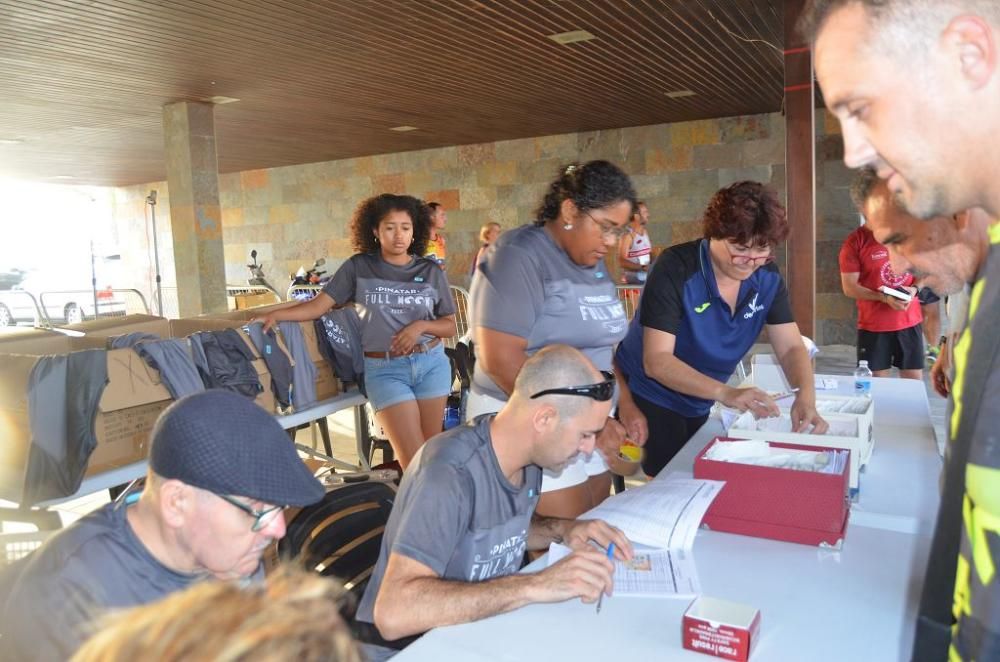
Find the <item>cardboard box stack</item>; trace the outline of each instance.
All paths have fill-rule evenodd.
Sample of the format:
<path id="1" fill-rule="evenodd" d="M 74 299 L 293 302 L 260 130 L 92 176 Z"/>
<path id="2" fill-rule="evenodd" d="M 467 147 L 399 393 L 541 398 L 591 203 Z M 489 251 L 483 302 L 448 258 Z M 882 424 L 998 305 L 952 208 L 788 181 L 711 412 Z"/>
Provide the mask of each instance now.
<path id="1" fill-rule="evenodd" d="M 153 333 L 162 338 L 182 338 L 196 332 L 236 327 L 257 358 L 253 362 L 263 389 L 255 402 L 269 412 L 276 410 L 266 365 L 241 329 L 242 321 L 202 318 L 171 320 L 145 315 L 133 315 L 122 318 L 101 320 L 65 327 L 63 331 L 26 330 L 0 336 L 0 433 L 4 442 L 0 454 L 0 498 L 16 502 L 20 500 L 31 437 L 28 403 L 28 385 L 31 372 L 40 357 L 90 349 L 106 349 L 109 338 L 135 332 Z M 147 457 L 149 435 L 158 416 L 173 401 L 156 370 L 150 368 L 133 349 L 107 349 L 108 383 L 100 400 L 95 420 L 96 448 L 90 458 L 86 475 L 93 475 L 141 461 Z"/>

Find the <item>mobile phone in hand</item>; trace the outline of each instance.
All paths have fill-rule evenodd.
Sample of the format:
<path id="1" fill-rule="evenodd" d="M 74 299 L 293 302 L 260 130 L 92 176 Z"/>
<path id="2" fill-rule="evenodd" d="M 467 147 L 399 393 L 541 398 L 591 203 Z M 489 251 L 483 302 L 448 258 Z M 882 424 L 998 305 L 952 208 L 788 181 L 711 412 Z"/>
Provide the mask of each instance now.
<path id="1" fill-rule="evenodd" d="M 885 294 L 892 296 L 905 302 L 911 301 L 913 297 L 908 291 L 884 285 L 879 287 L 879 291 Z"/>

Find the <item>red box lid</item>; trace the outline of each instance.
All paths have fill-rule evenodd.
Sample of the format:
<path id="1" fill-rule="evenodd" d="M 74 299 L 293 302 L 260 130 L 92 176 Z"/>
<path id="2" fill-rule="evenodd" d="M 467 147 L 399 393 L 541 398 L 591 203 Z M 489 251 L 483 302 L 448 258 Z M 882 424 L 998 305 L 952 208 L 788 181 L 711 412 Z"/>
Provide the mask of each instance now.
<path id="1" fill-rule="evenodd" d="M 843 535 L 849 510 L 849 465 L 840 475 L 716 461 L 705 459 L 705 453 L 714 443 L 725 443 L 734 439 L 717 436 L 697 456 L 694 465 L 694 478 L 720 480 L 727 482 L 708 510 L 704 521 L 711 529 L 812 544 L 822 541 L 832 544 Z M 810 450 L 840 450 L 769 442 L 774 447 Z"/>

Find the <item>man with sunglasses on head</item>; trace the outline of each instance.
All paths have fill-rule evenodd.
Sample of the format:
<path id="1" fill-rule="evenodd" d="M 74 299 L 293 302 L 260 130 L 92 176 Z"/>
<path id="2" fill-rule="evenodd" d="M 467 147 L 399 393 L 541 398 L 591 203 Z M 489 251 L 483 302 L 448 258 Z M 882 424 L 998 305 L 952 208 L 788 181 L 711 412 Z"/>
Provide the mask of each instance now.
<path id="1" fill-rule="evenodd" d="M 845 238 L 839 254 L 842 288 L 845 295 L 857 301 L 857 360 L 866 360 L 875 377 L 890 377 L 893 366 L 897 368 L 901 377 L 922 380 L 925 357 L 921 308 L 912 274 L 894 272 L 887 247 L 878 242 L 867 222 Z M 857 175 L 851 189 L 852 199 L 863 217 L 884 224 L 884 217 L 895 212 L 896 202 L 886 183 L 880 180 L 873 169 L 862 169 Z M 900 291 L 911 298 L 904 300 L 882 291 L 883 287 Z"/>
<path id="2" fill-rule="evenodd" d="M 773 249 L 788 236 L 785 211 L 772 190 L 757 182 L 741 181 L 717 191 L 703 215 L 703 238 L 673 246 L 662 253 L 652 268 L 638 310 L 615 356 L 638 406 L 647 419 L 650 432 L 643 467 L 647 475 L 656 476 L 705 422 L 714 402 L 761 417 L 779 416 L 779 404 L 759 388 L 732 388 L 726 382 L 764 328 L 780 364 L 791 386 L 798 389 L 793 402 L 790 398 L 779 403 L 789 408 L 795 431 L 824 434 L 829 425 L 816 411 L 814 377 L 809 357 L 792 314 L 785 285 L 773 261 Z"/>
<path id="3" fill-rule="evenodd" d="M 564 345 L 552 345 L 537 352 L 521 366 L 510 398 L 497 414 L 486 414 L 428 440 L 405 474 L 383 538 L 380 556 L 357 612 L 359 639 L 365 642 L 369 660 L 386 659 L 417 635 L 432 628 L 478 620 L 536 602 L 559 602 L 576 598 L 591 603 L 611 591 L 613 566 L 605 551 L 613 542 L 618 559 L 632 558 L 632 547 L 621 531 L 599 520 L 569 520 L 534 516 L 544 469 L 560 470 L 579 455 L 593 453 L 596 437 L 607 421 L 615 388 L 614 374 L 598 372 L 581 352 Z M 537 574 L 517 574 L 527 550 L 545 550 L 554 541 L 573 547 L 575 553 Z"/>
<path id="4" fill-rule="evenodd" d="M 7 569 L 18 573 L 3 608 L 1 645 L 4 660 L 67 660 L 93 629 L 105 611 L 149 603 L 206 578 L 262 580 L 261 558 L 268 546 L 285 535 L 284 507 L 315 504 L 325 491 L 298 456 L 292 443 L 273 417 L 244 396 L 221 390 L 212 390 L 189 396 L 173 404 L 160 416 L 152 433 L 148 472 L 141 496 L 128 492 L 54 536 L 18 566 Z"/>

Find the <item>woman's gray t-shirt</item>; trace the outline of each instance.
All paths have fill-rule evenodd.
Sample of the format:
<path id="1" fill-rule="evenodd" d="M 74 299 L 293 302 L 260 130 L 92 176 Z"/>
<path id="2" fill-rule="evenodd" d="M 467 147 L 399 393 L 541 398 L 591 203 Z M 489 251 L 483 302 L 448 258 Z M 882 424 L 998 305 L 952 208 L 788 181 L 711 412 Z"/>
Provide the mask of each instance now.
<path id="1" fill-rule="evenodd" d="M 412 322 L 420 320 L 432 320 L 455 314 L 455 305 L 444 273 L 436 263 L 425 257 L 414 257 L 407 265 L 399 266 L 388 263 L 378 254 L 355 254 L 342 265 L 322 290 L 338 304 L 355 303 L 362 323 L 362 345 L 365 352 L 384 352 L 389 349 L 394 335 Z M 437 337 L 425 333 L 420 342 L 428 342 Z"/>
<path id="2" fill-rule="evenodd" d="M 502 235 L 478 266 L 471 289 L 472 324 L 527 339 L 526 352 L 529 356 L 548 344 L 565 344 L 579 349 L 601 370 L 612 370 L 613 348 L 624 337 L 627 330 L 626 314 L 603 260 L 593 267 L 580 266 L 573 262 L 542 227 L 525 225 Z M 476 391 L 505 401 L 508 397 L 477 364 L 472 385 Z"/>

